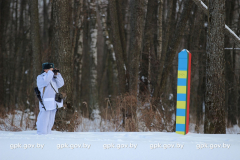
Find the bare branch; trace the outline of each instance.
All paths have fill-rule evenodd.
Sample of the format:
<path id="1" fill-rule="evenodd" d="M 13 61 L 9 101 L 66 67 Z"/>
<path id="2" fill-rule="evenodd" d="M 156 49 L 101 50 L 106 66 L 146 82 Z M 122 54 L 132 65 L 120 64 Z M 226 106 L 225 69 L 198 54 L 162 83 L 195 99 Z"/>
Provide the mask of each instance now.
<path id="1" fill-rule="evenodd" d="M 225 34 L 226 34 L 231 37 L 235 44 L 239 47 L 240 47 L 240 39 L 226 24 L 225 27 Z M 193 0 L 197 6 L 201 8 L 205 14 L 206 15 L 208 16 L 208 7 L 200 0 Z"/>

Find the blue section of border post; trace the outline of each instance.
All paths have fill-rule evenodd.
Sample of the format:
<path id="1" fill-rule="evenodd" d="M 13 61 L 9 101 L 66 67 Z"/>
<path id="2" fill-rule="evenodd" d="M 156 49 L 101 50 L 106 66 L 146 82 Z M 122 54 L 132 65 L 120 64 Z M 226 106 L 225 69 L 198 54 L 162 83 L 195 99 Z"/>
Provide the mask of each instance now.
<path id="1" fill-rule="evenodd" d="M 180 131 L 185 132 L 185 124 L 176 124 L 176 131 Z"/>
<path id="2" fill-rule="evenodd" d="M 178 58 L 181 59 L 187 59 L 188 58 L 188 54 L 186 49 L 184 49 L 178 54 Z M 187 54 L 186 55 L 186 53 L 187 53 Z"/>
<path id="3" fill-rule="evenodd" d="M 187 79 L 183 78 L 178 78 L 177 82 L 179 83 L 176 85 L 181 86 L 186 86 L 187 82 Z"/>
<path id="4" fill-rule="evenodd" d="M 179 59 L 179 60 L 178 64 L 179 62 L 178 66 L 178 70 L 188 71 L 187 70 L 188 64 L 188 60 L 186 59 Z"/>
<path id="5" fill-rule="evenodd" d="M 177 109 L 177 116 L 186 116 L 186 110 L 184 109 Z"/>
<path id="6" fill-rule="evenodd" d="M 186 49 L 182 50 L 178 55 L 178 70 L 186 70 L 187 72 L 188 66 L 188 51 L 187 53 Z"/>
<path id="7" fill-rule="evenodd" d="M 179 93 L 177 95 L 177 101 L 186 101 L 187 99 L 186 100 L 187 96 L 188 95 Z"/>

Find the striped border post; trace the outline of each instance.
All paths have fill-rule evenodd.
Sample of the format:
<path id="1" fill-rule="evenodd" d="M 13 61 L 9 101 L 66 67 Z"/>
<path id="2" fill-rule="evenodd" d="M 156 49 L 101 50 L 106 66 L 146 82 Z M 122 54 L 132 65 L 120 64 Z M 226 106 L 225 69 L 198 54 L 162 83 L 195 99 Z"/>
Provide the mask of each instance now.
<path id="1" fill-rule="evenodd" d="M 191 54 L 188 50 L 184 49 L 178 55 L 178 71 L 177 90 L 177 100 L 176 119 L 176 133 L 185 135 L 186 134 L 188 133 L 189 127 L 189 115 L 190 95 L 190 87 L 191 67 Z"/>

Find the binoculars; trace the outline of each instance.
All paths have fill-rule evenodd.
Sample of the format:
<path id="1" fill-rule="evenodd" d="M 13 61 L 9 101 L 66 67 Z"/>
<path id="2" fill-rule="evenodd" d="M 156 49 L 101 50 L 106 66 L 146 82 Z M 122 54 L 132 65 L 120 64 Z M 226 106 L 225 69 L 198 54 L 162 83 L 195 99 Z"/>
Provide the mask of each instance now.
<path id="1" fill-rule="evenodd" d="M 51 70 L 55 73 L 60 72 L 58 71 L 60 70 L 56 69 Z"/>

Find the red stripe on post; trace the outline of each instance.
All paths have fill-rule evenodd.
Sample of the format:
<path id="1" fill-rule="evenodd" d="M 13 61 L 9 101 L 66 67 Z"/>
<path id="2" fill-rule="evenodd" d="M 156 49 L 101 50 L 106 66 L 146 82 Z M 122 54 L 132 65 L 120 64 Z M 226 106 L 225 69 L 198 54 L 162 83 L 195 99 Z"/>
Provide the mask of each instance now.
<path id="1" fill-rule="evenodd" d="M 187 113 L 186 117 L 187 115 L 186 120 L 186 134 L 188 133 L 189 129 L 189 113 L 190 99 L 190 92 L 191 82 L 190 84 L 191 76 L 191 54 L 192 53 L 188 52 L 189 53 L 188 58 L 189 56 L 188 63 L 188 85 L 187 89 L 188 87 L 187 96 Z"/>

